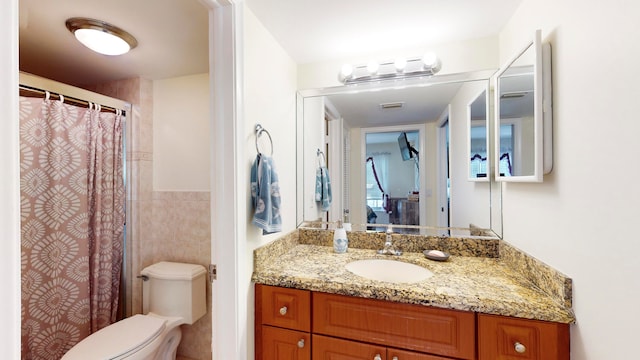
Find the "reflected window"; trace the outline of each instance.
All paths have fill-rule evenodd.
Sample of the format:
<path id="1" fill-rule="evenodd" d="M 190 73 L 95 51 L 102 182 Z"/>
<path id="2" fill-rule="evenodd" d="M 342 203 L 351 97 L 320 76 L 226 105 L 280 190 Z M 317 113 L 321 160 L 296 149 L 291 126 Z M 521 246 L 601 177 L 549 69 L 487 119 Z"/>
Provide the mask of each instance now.
<path id="1" fill-rule="evenodd" d="M 470 131 L 471 150 L 470 165 L 470 174 L 472 178 L 486 178 L 488 173 L 487 148 L 486 144 L 487 144 L 486 128 L 484 122 L 478 122 L 479 126 L 472 125 Z"/>

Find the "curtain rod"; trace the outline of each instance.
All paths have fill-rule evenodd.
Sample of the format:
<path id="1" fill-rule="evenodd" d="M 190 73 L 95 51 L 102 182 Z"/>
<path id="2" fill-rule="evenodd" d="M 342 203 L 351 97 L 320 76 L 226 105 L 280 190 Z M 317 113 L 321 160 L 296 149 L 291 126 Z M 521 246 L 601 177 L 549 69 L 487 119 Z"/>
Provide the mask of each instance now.
<path id="1" fill-rule="evenodd" d="M 45 90 L 21 84 L 19 86 L 20 90 L 39 94 L 43 95 L 49 92 L 51 97 L 56 97 L 60 100 L 60 94 Z M 84 107 L 88 107 L 90 102 L 88 101 L 64 95 L 64 100 L 74 104 L 83 106 Z M 102 110 L 115 113 L 119 110 L 121 110 L 123 116 L 126 115 L 126 111 L 123 109 L 117 109 L 113 107 L 102 105 L 100 105 Z"/>

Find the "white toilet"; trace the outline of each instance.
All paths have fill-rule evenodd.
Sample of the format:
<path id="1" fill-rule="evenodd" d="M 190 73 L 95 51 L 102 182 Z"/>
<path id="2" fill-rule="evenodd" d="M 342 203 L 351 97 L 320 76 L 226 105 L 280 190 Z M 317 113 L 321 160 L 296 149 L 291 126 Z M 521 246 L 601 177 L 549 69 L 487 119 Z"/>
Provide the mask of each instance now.
<path id="1" fill-rule="evenodd" d="M 159 262 L 142 270 L 143 284 L 143 315 L 135 315 L 115 323 L 92 334 L 74 346 L 63 356 L 62 360 L 116 359 L 139 360 L 175 360 L 177 348 L 182 336 L 180 324 L 192 324 L 206 313 L 206 269 L 200 265 L 170 262 Z"/>

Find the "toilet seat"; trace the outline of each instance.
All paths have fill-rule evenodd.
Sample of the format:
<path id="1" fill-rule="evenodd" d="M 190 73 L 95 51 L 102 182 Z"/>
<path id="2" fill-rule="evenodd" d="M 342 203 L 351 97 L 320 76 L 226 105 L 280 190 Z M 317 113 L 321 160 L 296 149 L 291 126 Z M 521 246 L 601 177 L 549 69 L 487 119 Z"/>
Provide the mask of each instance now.
<path id="1" fill-rule="evenodd" d="M 158 317 L 141 315 L 138 314 L 115 323 L 100 330 L 84 339 L 67 352 L 63 358 L 65 360 L 86 359 L 90 358 L 101 359 L 123 359 L 139 351 L 159 337 L 166 328 L 166 320 Z"/>

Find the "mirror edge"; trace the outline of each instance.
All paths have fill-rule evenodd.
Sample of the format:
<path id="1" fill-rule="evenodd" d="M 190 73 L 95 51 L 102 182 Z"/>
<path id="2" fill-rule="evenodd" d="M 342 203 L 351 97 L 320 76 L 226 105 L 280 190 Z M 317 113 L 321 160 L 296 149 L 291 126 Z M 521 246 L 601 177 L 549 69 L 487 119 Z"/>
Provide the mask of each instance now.
<path id="1" fill-rule="evenodd" d="M 303 201 L 304 193 L 304 185 L 297 179 L 302 179 L 304 175 L 304 164 L 303 162 L 304 156 L 296 151 L 296 184 L 295 182 L 296 190 L 296 227 L 300 226 L 304 221 L 304 205 Z M 303 115 L 304 99 L 304 95 L 297 91 L 296 94 L 296 149 L 303 148 L 304 128 Z"/>
<path id="2" fill-rule="evenodd" d="M 551 45 L 548 41 L 540 44 L 541 62 L 541 73 L 542 105 L 541 103 L 543 118 L 543 174 L 549 174 L 553 168 L 553 97 L 552 76 L 551 53 Z"/>

